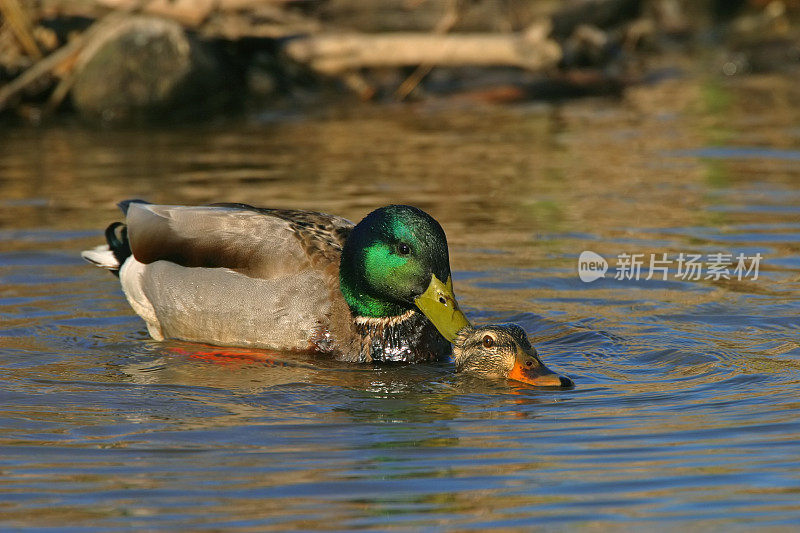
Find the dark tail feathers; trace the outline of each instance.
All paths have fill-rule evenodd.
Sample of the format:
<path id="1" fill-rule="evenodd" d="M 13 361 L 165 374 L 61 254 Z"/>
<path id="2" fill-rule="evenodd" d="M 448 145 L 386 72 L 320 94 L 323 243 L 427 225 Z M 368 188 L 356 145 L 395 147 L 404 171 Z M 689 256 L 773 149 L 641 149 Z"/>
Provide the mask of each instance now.
<path id="1" fill-rule="evenodd" d="M 120 266 L 132 254 L 127 233 L 127 226 L 120 222 L 114 222 L 107 227 L 105 231 L 105 236 L 110 249 Z"/>
<path id="2" fill-rule="evenodd" d="M 132 254 L 128 237 L 127 226 L 120 222 L 114 222 L 107 227 L 105 231 L 105 236 L 110 249 L 120 265 Z M 126 216 L 130 205 L 136 203 L 149 204 L 149 202 L 139 199 L 129 199 L 117 203 L 120 209 Z"/>

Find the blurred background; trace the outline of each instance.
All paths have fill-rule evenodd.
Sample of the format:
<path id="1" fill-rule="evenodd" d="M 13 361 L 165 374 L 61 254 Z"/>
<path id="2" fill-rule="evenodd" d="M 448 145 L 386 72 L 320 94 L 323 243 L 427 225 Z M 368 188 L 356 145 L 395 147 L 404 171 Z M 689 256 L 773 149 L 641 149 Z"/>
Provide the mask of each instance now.
<path id="1" fill-rule="evenodd" d="M 464 98 L 481 102 L 556 101 L 587 96 L 619 96 L 628 88 L 704 73 L 724 79 L 759 74 L 796 74 L 800 60 L 797 19 L 800 6 L 795 0 L 549 0 L 377 0 L 369 3 L 347 0 L 4 0 L 0 1 L 0 111 L 3 117 L 36 124 L 57 115 L 76 116 L 96 125 L 198 120 L 235 112 L 249 114 L 353 100 L 388 102 Z"/>

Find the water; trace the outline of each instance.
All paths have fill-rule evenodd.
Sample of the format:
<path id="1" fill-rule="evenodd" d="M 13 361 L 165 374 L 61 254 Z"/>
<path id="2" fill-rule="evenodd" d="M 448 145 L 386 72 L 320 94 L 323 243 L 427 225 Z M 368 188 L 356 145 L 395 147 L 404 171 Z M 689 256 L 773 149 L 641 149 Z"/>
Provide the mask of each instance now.
<path id="1" fill-rule="evenodd" d="M 94 131 L 68 126 L 4 131 L 0 152 L 0 518 L 3 529 L 26 527 L 65 529 L 348 529 L 623 528 L 635 526 L 726 530 L 733 526 L 797 526 L 800 521 L 800 183 L 797 87 L 791 80 L 755 80 L 719 85 L 715 82 L 682 80 L 633 90 L 621 101 L 589 100 L 562 106 L 477 107 L 462 102 L 319 112 L 274 120 L 267 117 L 163 131 Z M 281 363 L 282 355 L 263 353 L 263 360 L 216 356 L 213 347 L 151 340 L 125 301 L 115 278 L 80 261 L 78 251 L 101 242 L 101 228 L 119 216 L 113 203 L 128 196 L 173 203 L 235 201 L 323 210 L 358 219 L 376 206 L 396 202 L 418 204 L 441 221 L 449 237 L 457 296 L 475 323 L 514 321 L 525 327 L 548 366 L 575 379 L 575 390 L 549 391 L 455 375 L 450 364 L 365 367 L 295 357 L 296 365 Z M 668 279 L 612 279 L 619 254 L 719 254 L 763 255 L 757 279 L 677 280 L 674 262 Z M 577 276 L 577 257 L 590 249 L 612 263 L 606 278 L 585 284 Z"/>

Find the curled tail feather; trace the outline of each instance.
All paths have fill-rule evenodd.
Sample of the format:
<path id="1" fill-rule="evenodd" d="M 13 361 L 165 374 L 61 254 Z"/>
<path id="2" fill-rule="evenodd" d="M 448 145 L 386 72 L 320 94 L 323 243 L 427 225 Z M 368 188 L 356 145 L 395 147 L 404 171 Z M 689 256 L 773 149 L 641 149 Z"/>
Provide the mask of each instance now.
<path id="1" fill-rule="evenodd" d="M 120 267 L 131 254 L 130 246 L 127 234 L 127 226 L 120 222 L 115 222 L 106 227 L 105 234 L 107 244 L 101 245 L 89 250 L 86 250 L 81 253 L 82 258 L 100 267 L 105 268 L 112 272 L 114 275 L 118 276 Z"/>
<path id="2" fill-rule="evenodd" d="M 122 265 L 127 258 L 132 254 L 128 237 L 127 226 L 120 222 L 114 222 L 107 227 L 105 231 L 105 236 L 110 250 L 113 254 L 117 261 L 118 265 Z"/>
<path id="3" fill-rule="evenodd" d="M 119 277 L 119 269 L 126 259 L 132 255 L 128 238 L 127 226 L 121 222 L 114 222 L 106 228 L 105 233 L 107 244 L 98 246 L 90 250 L 82 251 L 81 257 L 97 266 L 107 269 Z M 129 206 L 134 203 L 150 203 L 143 200 L 137 199 L 122 200 L 118 205 L 126 216 Z"/>

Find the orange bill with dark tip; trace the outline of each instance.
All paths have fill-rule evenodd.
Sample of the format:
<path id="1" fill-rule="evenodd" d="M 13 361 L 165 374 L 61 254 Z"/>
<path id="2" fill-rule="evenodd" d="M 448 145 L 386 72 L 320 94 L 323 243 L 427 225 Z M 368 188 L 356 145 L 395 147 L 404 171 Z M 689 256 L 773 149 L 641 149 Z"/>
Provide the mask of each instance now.
<path id="1" fill-rule="evenodd" d="M 528 356 L 515 359 L 514 366 L 508 376 L 509 380 L 510 379 L 540 387 L 546 387 L 569 388 L 574 386 L 574 383 L 568 378 L 557 374 L 551 371 L 540 362 L 535 362 Z"/>

